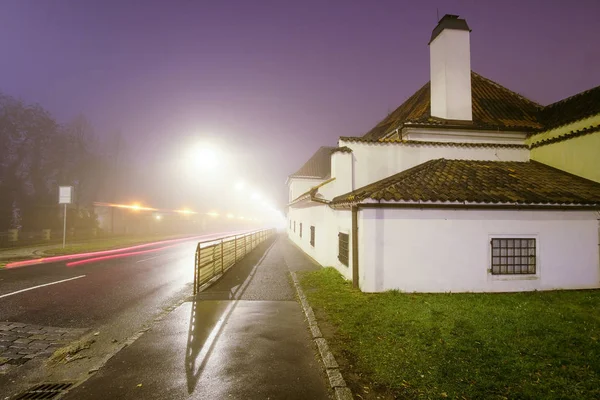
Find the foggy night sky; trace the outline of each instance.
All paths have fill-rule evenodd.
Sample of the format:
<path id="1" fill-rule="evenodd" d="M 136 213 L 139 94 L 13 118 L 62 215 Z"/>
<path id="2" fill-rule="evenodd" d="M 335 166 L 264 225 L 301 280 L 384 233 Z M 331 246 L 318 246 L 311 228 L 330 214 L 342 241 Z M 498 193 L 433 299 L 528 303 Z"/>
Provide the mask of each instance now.
<path id="1" fill-rule="evenodd" d="M 397 0 L 345 1 L 309 0 L 172 1 L 0 0 L 0 91 L 29 103 L 39 103 L 63 123 L 82 113 L 91 120 L 99 137 L 121 131 L 134 150 L 134 164 L 147 170 L 147 178 L 135 186 L 142 196 L 154 197 L 152 186 L 173 184 L 172 176 L 179 176 L 175 161 L 189 145 L 209 134 L 236 159 L 236 174 L 280 204 L 286 201 L 285 179 L 308 159 L 321 145 L 335 145 L 339 136 L 361 136 L 429 80 L 429 50 L 427 44 L 437 20 L 435 15 L 457 14 L 466 19 L 471 29 L 471 61 L 473 70 L 544 105 L 600 84 L 600 1 L 589 0 L 553 1 L 409 1 Z M 189 190 L 168 187 L 174 196 L 190 196 Z M 163 201 L 158 196 L 147 203 Z"/>

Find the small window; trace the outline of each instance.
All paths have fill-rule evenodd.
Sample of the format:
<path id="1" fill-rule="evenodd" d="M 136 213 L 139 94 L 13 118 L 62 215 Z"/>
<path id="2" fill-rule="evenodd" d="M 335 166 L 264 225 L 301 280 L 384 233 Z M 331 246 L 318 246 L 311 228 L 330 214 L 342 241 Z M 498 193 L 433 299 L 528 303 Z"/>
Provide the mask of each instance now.
<path id="1" fill-rule="evenodd" d="M 291 231 L 292 227 L 292 221 L 290 218 L 289 223 L 289 228 Z"/>
<path id="2" fill-rule="evenodd" d="M 293 231 L 296 232 L 296 221 L 294 221 L 293 226 Z"/>
<path id="3" fill-rule="evenodd" d="M 338 237 L 338 259 L 343 265 L 348 266 L 349 262 L 349 234 L 339 232 Z"/>
<path id="4" fill-rule="evenodd" d="M 536 239 L 532 238 L 493 238 L 491 241 L 491 271 L 493 275 L 511 275 L 536 274 Z"/>
<path id="5" fill-rule="evenodd" d="M 310 226 L 310 244 L 313 248 L 315 245 L 315 228 L 314 226 Z"/>
<path id="6" fill-rule="evenodd" d="M 300 223 L 299 226 L 299 237 L 302 238 L 302 223 Z"/>

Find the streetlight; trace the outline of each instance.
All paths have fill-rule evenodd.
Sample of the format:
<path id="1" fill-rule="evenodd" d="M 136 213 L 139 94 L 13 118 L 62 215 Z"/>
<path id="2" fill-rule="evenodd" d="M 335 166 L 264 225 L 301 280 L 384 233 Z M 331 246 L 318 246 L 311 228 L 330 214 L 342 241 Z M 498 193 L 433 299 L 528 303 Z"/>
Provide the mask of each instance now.
<path id="1" fill-rule="evenodd" d="M 246 187 L 245 182 L 241 181 L 238 181 L 235 185 L 235 190 L 237 191 L 241 191 Z"/>

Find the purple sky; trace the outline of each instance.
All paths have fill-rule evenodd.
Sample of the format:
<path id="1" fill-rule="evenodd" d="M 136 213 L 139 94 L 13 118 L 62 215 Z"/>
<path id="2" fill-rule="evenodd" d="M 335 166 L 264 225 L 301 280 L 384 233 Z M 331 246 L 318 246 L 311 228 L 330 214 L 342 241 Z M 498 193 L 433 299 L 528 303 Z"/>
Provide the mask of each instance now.
<path id="1" fill-rule="evenodd" d="M 64 123 L 81 112 L 90 118 L 100 137 L 121 130 L 135 150 L 137 162 L 148 166 L 148 183 L 160 184 L 173 175 L 172 162 L 182 148 L 209 133 L 220 138 L 221 145 L 236 156 L 238 174 L 277 202 L 285 199 L 284 180 L 321 145 L 334 145 L 338 136 L 362 135 L 429 79 L 428 39 L 436 23 L 436 11 L 464 16 L 471 28 L 472 69 L 544 105 L 600 84 L 600 23 L 600 2 L 596 0 L 552 1 L 412 1 L 392 0 L 362 1 L 293 0 L 83 1 L 1 0 L 0 5 L 0 91 L 31 103 L 38 102 Z M 189 191 L 172 189 L 181 196 L 190 196 Z"/>

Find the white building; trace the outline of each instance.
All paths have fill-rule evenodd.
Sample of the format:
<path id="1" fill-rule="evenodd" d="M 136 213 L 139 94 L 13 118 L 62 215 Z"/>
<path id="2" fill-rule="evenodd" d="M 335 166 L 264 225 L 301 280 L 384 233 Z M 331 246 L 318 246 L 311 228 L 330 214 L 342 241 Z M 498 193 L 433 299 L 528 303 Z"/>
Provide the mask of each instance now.
<path id="1" fill-rule="evenodd" d="M 544 107 L 470 71 L 470 30 L 465 20 L 446 14 L 434 29 L 429 43 L 431 80 L 363 137 L 340 137 L 337 147 L 321 147 L 305 165 L 289 177 L 288 235 L 298 246 L 322 265 L 334 267 L 364 291 L 373 292 L 395 289 L 410 292 L 482 292 L 589 288 L 600 288 L 600 212 L 600 183 L 574 175 L 531 159 L 531 137 L 560 126 L 566 129 L 580 121 L 599 121 L 593 116 L 600 116 L 599 87 L 552 105 L 552 125 L 544 117 Z M 576 121 L 568 114 L 560 121 L 561 110 L 578 109 Z M 579 134 L 570 134 L 566 139 L 600 131 L 593 126 Z"/>

